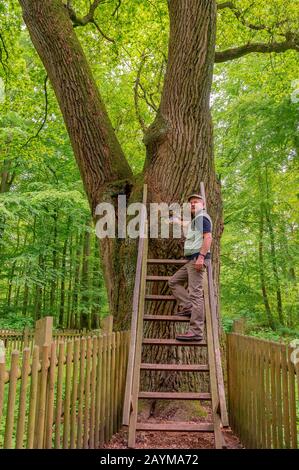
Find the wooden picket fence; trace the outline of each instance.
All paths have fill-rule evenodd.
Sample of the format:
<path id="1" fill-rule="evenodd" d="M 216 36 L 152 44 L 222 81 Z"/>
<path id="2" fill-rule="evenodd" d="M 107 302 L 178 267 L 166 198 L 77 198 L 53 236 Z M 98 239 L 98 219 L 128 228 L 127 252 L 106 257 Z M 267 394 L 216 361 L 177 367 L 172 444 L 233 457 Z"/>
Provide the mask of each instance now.
<path id="1" fill-rule="evenodd" d="M 299 410 L 299 363 L 294 360 L 295 353 L 292 348 L 284 344 L 259 339 L 235 333 L 227 334 L 228 391 L 230 425 L 246 448 L 262 448 L 266 449 L 285 448 L 297 448 L 298 444 Z"/>
<path id="2" fill-rule="evenodd" d="M 121 421 L 128 352 L 129 332 L 125 331 L 94 336 L 67 338 L 41 347 L 35 345 L 31 354 L 30 348 L 24 348 L 23 352 L 16 350 L 11 353 L 10 369 L 6 371 L 5 360 L 0 358 L 0 448 L 98 448 L 110 439 L 113 434 L 119 430 Z"/>
<path id="3" fill-rule="evenodd" d="M 31 330 L 25 327 L 24 330 L 17 331 L 17 330 L 0 329 L 0 341 L 3 341 L 6 350 L 6 354 L 10 354 L 13 350 L 17 350 L 22 351 L 26 347 L 30 347 L 31 353 L 34 345 L 35 330 Z M 52 334 L 53 338 L 56 342 L 62 341 L 65 339 L 72 339 L 79 338 L 84 336 L 86 337 L 90 335 L 90 331 L 74 330 L 54 330 Z M 93 336 L 101 334 L 101 329 L 97 330 L 93 330 Z"/>

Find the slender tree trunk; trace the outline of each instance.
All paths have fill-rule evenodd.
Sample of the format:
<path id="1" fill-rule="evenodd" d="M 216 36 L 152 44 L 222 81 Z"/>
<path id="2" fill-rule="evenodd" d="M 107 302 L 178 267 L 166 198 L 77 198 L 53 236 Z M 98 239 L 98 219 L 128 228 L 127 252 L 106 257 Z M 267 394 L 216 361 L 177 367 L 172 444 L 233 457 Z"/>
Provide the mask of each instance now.
<path id="1" fill-rule="evenodd" d="M 42 295 L 43 291 L 42 286 L 38 283 L 36 286 L 35 290 L 34 309 L 34 317 L 35 321 L 36 321 L 41 318 L 42 314 Z M 38 266 L 41 271 L 42 270 L 44 261 L 42 256 L 40 253 L 39 258 Z"/>
<path id="2" fill-rule="evenodd" d="M 82 247 L 82 233 L 76 237 L 76 246 L 74 266 L 74 277 L 73 290 L 72 311 L 72 315 L 71 328 L 80 327 L 79 316 L 78 312 L 79 308 L 78 301 L 79 303 L 79 293 L 80 287 L 79 283 L 80 275 L 80 258 Z"/>
<path id="3" fill-rule="evenodd" d="M 11 271 L 8 280 L 8 285 L 7 300 L 6 302 L 8 307 L 9 307 L 11 303 L 12 289 L 15 272 L 16 265 L 16 261 L 14 261 L 12 265 Z"/>
<path id="4" fill-rule="evenodd" d="M 100 324 L 100 303 L 101 279 L 99 262 L 98 253 L 98 245 L 96 237 L 94 241 L 93 258 L 93 262 L 92 285 L 92 296 L 91 319 L 91 329 L 98 329 Z"/>
<path id="5" fill-rule="evenodd" d="M 284 324 L 281 289 L 280 285 L 280 281 L 278 271 L 278 267 L 276 251 L 275 242 L 275 237 L 270 212 L 268 209 L 265 212 L 266 219 L 269 233 L 270 241 L 271 258 L 272 266 L 275 282 L 276 288 L 277 310 L 279 320 L 282 326 Z"/>
<path id="6" fill-rule="evenodd" d="M 57 294 L 56 296 L 57 284 L 57 278 L 56 280 L 57 275 L 58 263 L 57 248 L 57 244 L 58 226 L 57 228 L 58 220 L 58 213 L 56 209 L 55 210 L 53 216 L 53 233 L 52 244 L 52 261 L 53 277 L 51 281 L 50 294 L 50 307 L 53 311 L 53 315 L 56 314 L 56 302 Z"/>
<path id="7" fill-rule="evenodd" d="M 28 303 L 29 293 L 29 289 L 28 285 L 27 280 L 25 280 L 23 296 L 22 313 L 23 316 L 27 316 L 28 310 Z"/>
<path id="8" fill-rule="evenodd" d="M 58 322 L 59 326 L 63 327 L 65 323 L 64 319 L 65 317 L 64 312 L 65 314 L 65 294 L 66 268 L 66 260 L 68 244 L 68 234 L 67 234 L 64 242 L 62 255 L 61 270 L 61 275 L 60 296 L 59 317 L 59 318 Z"/>
<path id="9" fill-rule="evenodd" d="M 88 227 L 84 235 L 84 242 L 82 256 L 82 261 L 81 284 L 81 297 L 80 308 L 81 316 L 80 314 L 81 319 L 80 324 L 81 322 L 81 328 L 90 328 L 90 321 L 89 317 L 90 309 L 89 281 L 90 273 L 89 274 L 90 264 L 89 260 L 90 256 L 90 232 Z"/>
<path id="10" fill-rule="evenodd" d="M 275 326 L 274 319 L 272 314 L 267 292 L 265 277 L 264 266 L 264 245 L 263 241 L 264 229 L 264 219 L 263 208 L 261 204 L 260 218 L 259 229 L 259 267 L 261 287 L 263 299 L 264 304 L 269 325 L 275 331 Z"/>
<path id="11" fill-rule="evenodd" d="M 72 312 L 72 295 L 73 283 L 72 285 L 73 277 L 73 253 L 74 249 L 73 244 L 73 237 L 71 233 L 70 237 L 69 246 L 69 253 L 68 258 L 69 256 L 68 277 L 67 299 L 67 319 L 66 324 L 67 328 L 71 328 L 72 315 L 71 310 Z"/>

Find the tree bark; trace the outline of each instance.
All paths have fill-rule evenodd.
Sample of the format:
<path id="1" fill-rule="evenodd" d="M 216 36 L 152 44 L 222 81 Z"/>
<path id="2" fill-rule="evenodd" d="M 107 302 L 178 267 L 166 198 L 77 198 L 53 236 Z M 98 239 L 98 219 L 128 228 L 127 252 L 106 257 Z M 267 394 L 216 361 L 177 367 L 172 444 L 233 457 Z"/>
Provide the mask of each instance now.
<path id="1" fill-rule="evenodd" d="M 169 1 L 170 31 L 168 61 L 160 107 L 155 120 L 144 137 L 147 153 L 145 165 L 145 181 L 149 184 L 149 202 L 181 202 L 186 201 L 186 196 L 193 190 L 199 191 L 200 182 L 203 181 L 206 189 L 207 205 L 214 224 L 213 254 L 216 280 L 219 275 L 219 242 L 223 227 L 220 187 L 215 175 L 213 152 L 213 134 L 209 100 L 212 81 L 214 57 L 216 24 L 216 6 L 214 1 L 192 0 L 185 2 L 178 0 Z M 150 240 L 150 251 L 161 250 L 161 241 Z M 165 249 L 169 250 L 168 243 Z"/>

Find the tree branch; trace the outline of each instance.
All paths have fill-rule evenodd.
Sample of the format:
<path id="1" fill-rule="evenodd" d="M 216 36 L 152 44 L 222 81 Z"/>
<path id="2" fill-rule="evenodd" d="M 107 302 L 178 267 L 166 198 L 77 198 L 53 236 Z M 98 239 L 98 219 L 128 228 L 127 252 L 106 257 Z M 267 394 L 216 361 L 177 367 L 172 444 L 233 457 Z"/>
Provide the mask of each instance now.
<path id="1" fill-rule="evenodd" d="M 299 51 L 299 43 L 298 39 L 293 35 L 289 34 L 285 42 L 273 42 L 268 44 L 264 43 L 255 43 L 244 45 L 242 46 L 221 51 L 215 53 L 215 63 L 219 63 L 228 61 L 236 59 L 241 57 L 250 53 L 272 53 L 270 52 L 280 53 L 284 52 L 288 50 L 294 50 Z"/>
<path id="2" fill-rule="evenodd" d="M 31 136 L 21 147 L 21 149 L 23 149 L 34 139 L 36 139 L 43 128 L 46 122 L 48 113 L 48 100 L 47 85 L 48 75 L 46 75 L 44 81 L 44 87 L 45 101 L 45 105 L 44 116 L 40 125 L 35 135 Z"/>
<path id="3" fill-rule="evenodd" d="M 95 0 L 90 6 L 88 13 L 85 16 L 81 17 L 77 16 L 76 12 L 74 10 L 71 5 L 71 2 L 68 2 L 65 6 L 69 14 L 70 18 L 72 21 L 74 27 L 84 26 L 88 24 L 89 23 L 93 24 L 103 37 L 108 41 L 114 43 L 115 41 L 104 33 L 94 18 L 94 15 L 97 8 L 102 2 L 103 4 L 105 0 Z"/>
<path id="4" fill-rule="evenodd" d="M 229 1 L 228 2 L 220 3 L 222 4 L 217 4 L 217 10 L 221 10 L 227 8 L 232 9 L 236 7 L 234 6 L 233 2 Z"/>
<path id="5" fill-rule="evenodd" d="M 113 16 L 117 15 L 118 18 L 118 12 L 118 11 L 121 6 L 122 0 L 118 0 L 118 4 L 115 9 L 113 13 L 112 12 L 112 16 Z"/>
<path id="6" fill-rule="evenodd" d="M 105 39 L 110 42 L 115 43 L 115 40 L 106 35 L 99 26 L 97 22 L 94 20 L 90 21 L 90 22 L 95 25 L 96 28 Z"/>
<path id="7" fill-rule="evenodd" d="M 8 64 L 7 66 L 9 56 L 8 53 L 6 45 L 2 33 L 0 33 L 0 42 L 2 45 L 2 46 L 0 45 L 0 62 L 2 66 L 6 76 L 7 77 Z M 3 57 L 3 50 L 5 54 L 5 57 Z"/>
<path id="8" fill-rule="evenodd" d="M 246 27 L 253 30 L 258 31 L 267 31 L 272 34 L 273 32 L 273 28 L 277 27 L 276 28 L 281 26 L 287 22 L 287 20 L 284 20 L 277 23 L 270 27 L 264 24 L 257 25 L 252 23 L 248 23 L 245 19 L 245 15 L 248 10 L 250 7 L 248 8 L 244 11 L 242 11 L 235 6 L 233 2 L 229 1 L 217 5 L 217 10 L 221 10 L 227 8 L 231 10 L 238 21 L 239 21 Z"/>
<path id="9" fill-rule="evenodd" d="M 139 96 L 138 93 L 138 89 L 140 85 L 141 74 L 144 63 L 146 59 L 146 55 L 144 51 L 141 57 L 141 61 L 137 72 L 137 75 L 134 86 L 134 97 L 135 111 L 139 122 L 142 129 L 144 133 L 147 131 L 147 128 L 141 114 L 138 101 Z"/>

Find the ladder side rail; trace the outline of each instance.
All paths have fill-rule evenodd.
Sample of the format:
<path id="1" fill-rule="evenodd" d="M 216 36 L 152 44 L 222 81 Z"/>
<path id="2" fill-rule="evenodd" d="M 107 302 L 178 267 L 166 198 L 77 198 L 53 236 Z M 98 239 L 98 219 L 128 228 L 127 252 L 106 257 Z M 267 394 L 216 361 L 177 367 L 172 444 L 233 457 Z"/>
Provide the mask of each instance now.
<path id="1" fill-rule="evenodd" d="M 217 379 L 216 364 L 213 333 L 212 325 L 211 312 L 209 299 L 208 286 L 207 275 L 208 274 L 204 273 L 203 288 L 204 286 L 204 300 L 205 312 L 206 324 L 207 338 L 208 360 L 209 367 L 210 373 L 210 389 L 212 405 L 212 417 L 214 426 L 215 448 L 219 449 L 223 448 L 223 442 L 220 424 L 221 423 L 219 411 L 219 399 Z"/>
<path id="2" fill-rule="evenodd" d="M 135 279 L 133 297 L 130 339 L 128 359 L 125 394 L 124 399 L 122 424 L 128 426 L 129 424 L 131 409 L 131 400 L 133 381 L 133 372 L 135 359 L 136 339 L 137 334 L 138 314 L 139 304 L 143 257 L 145 240 L 144 236 L 142 236 L 145 232 L 147 215 L 146 211 L 147 191 L 147 185 L 144 183 L 143 192 L 143 205 L 141 213 L 140 222 L 138 250 Z"/>
<path id="3" fill-rule="evenodd" d="M 148 226 L 146 220 L 145 227 L 145 238 L 142 262 L 142 267 L 140 289 L 137 332 L 136 346 L 133 369 L 133 382 L 130 401 L 132 406 L 129 419 L 128 442 L 128 448 L 135 448 L 136 436 L 136 432 L 138 413 L 138 399 L 140 384 L 140 375 L 142 351 L 143 329 L 143 321 L 145 301 L 146 280 L 148 247 Z"/>
<path id="4" fill-rule="evenodd" d="M 213 333 L 215 356 L 216 366 L 217 382 L 219 399 L 221 414 L 221 419 L 223 427 L 228 427 L 229 425 L 224 383 L 223 372 L 221 358 L 221 354 L 219 337 L 219 333 L 220 327 L 216 312 L 215 295 L 213 278 L 212 269 L 212 261 L 210 260 L 207 267 L 208 287 L 208 292 L 210 304 L 211 314 L 212 333 Z M 207 209 L 205 190 L 204 184 L 202 181 L 200 184 L 200 193 L 202 196 Z"/>

